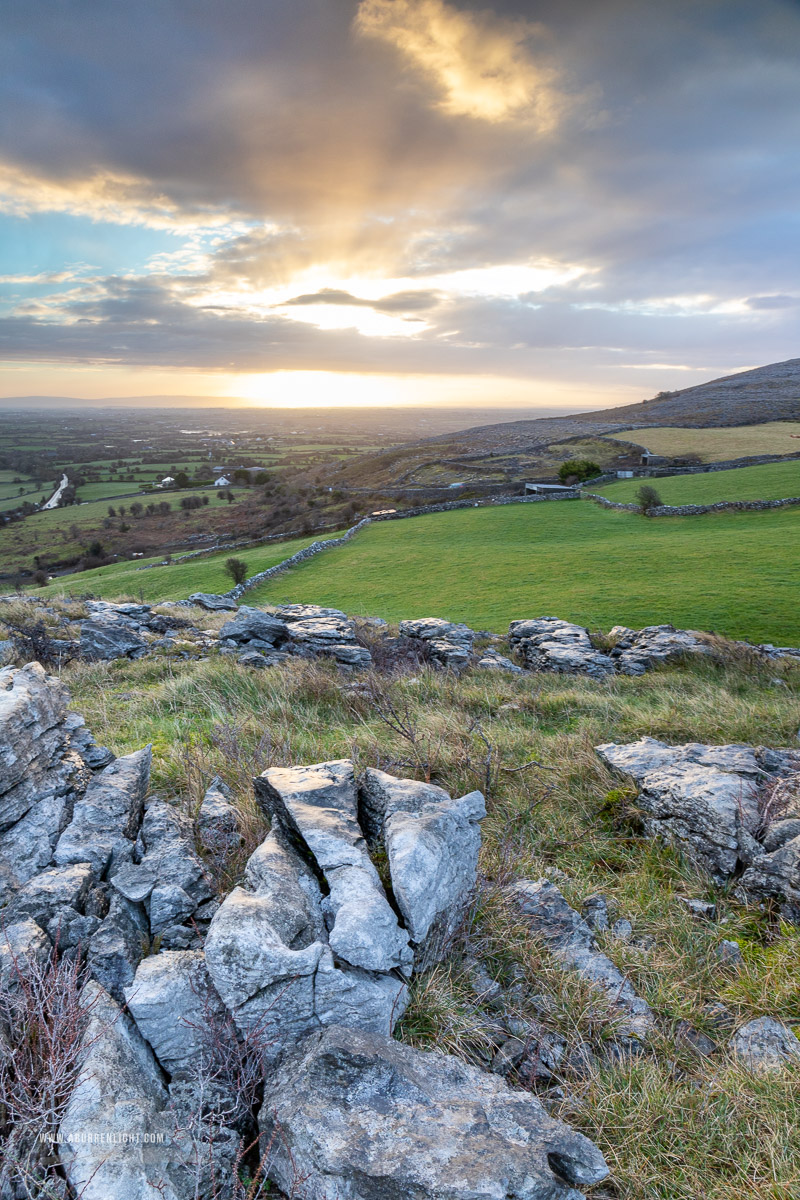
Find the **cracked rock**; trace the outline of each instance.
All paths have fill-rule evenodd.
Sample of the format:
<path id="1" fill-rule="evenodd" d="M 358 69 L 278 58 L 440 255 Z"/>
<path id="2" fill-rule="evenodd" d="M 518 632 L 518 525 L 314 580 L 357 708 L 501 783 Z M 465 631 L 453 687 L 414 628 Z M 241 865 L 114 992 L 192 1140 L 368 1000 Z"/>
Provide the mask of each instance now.
<path id="1" fill-rule="evenodd" d="M 281 1065 L 267 1086 L 260 1121 L 263 1147 L 271 1146 L 269 1177 L 282 1190 L 290 1192 L 295 1169 L 315 1200 L 400 1200 L 463 1200 L 512 1196 L 520 1200 L 579 1200 L 581 1189 L 607 1177 L 609 1171 L 599 1150 L 587 1139 L 551 1117 L 530 1093 L 511 1090 L 502 1080 L 440 1053 L 418 1050 L 395 1041 L 351 1029 L 331 1028 L 308 1037 Z"/>

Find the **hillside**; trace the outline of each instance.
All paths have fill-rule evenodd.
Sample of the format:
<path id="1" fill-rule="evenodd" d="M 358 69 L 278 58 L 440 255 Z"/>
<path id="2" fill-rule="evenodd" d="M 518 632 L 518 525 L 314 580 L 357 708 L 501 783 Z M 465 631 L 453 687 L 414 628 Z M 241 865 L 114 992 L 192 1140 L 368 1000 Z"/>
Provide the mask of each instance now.
<path id="1" fill-rule="evenodd" d="M 602 466 L 615 470 L 638 462 L 635 444 L 616 448 L 605 441 L 606 435 L 653 426 L 674 426 L 695 428 L 740 426 L 756 422 L 791 421 L 800 418 L 800 358 L 727 376 L 676 392 L 664 393 L 638 404 L 567 416 L 493 423 L 446 434 L 359 457 L 343 466 L 337 478 L 352 485 L 409 486 L 437 481 L 447 487 L 459 482 L 474 483 L 483 480 L 508 483 L 524 478 L 552 477 L 560 463 L 571 457 L 590 457 Z"/>

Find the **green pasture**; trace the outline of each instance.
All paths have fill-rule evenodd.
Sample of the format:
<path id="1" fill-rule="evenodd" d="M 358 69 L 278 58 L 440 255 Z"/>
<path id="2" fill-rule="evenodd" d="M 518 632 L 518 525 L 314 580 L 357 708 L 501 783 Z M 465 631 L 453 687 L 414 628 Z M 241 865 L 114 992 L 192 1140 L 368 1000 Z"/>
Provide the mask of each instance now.
<path id="1" fill-rule="evenodd" d="M 468 623 L 473 628 L 504 632 L 512 619 L 552 614 L 603 630 L 620 623 L 636 627 L 666 622 L 762 641 L 790 644 L 800 643 L 800 553 L 800 509 L 649 519 L 633 513 L 608 511 L 588 501 L 513 505 L 460 510 L 373 524 L 344 546 L 318 556 L 250 593 L 258 602 L 311 602 L 393 620 L 434 615 Z"/>
<path id="2" fill-rule="evenodd" d="M 249 576 L 255 574 L 282 561 L 315 540 L 314 535 L 281 542 L 273 542 L 242 550 L 229 550 L 216 554 L 163 565 L 161 557 L 121 562 L 87 572 L 61 577 L 44 589 L 35 589 L 35 594 L 56 596 L 89 592 L 102 598 L 129 596 L 149 603 L 165 599 L 184 599 L 196 591 L 218 593 L 227 591 L 234 585 L 224 570 L 226 559 L 237 556 L 247 563 Z M 317 537 L 340 536 L 336 531 L 317 535 Z"/>
<path id="3" fill-rule="evenodd" d="M 707 504 L 722 501 L 773 499 L 800 496 L 800 459 L 700 474 L 624 480 L 605 484 L 593 489 L 590 482 L 587 487 L 600 493 L 615 501 L 626 503 L 634 501 L 636 493 L 643 483 L 653 486 L 658 492 L 665 504 Z"/>

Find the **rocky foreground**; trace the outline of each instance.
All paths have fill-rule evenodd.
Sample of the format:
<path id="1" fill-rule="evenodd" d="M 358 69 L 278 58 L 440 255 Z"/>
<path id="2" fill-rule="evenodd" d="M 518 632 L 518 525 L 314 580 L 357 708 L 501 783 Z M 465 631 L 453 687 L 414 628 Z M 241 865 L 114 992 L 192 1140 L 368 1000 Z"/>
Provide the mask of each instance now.
<path id="1" fill-rule="evenodd" d="M 47 1130 L 19 1108 L 7 1137 L 0 1197 L 77 1196 L 91 1200 L 238 1197 L 241 1177 L 252 1171 L 286 1196 L 319 1200 L 576 1200 L 610 1174 L 600 1149 L 561 1119 L 534 1093 L 570 1072 L 590 1073 L 594 1063 L 647 1057 L 660 1034 L 660 1020 L 597 938 L 608 931 L 623 945 L 633 932 L 624 918 L 612 924 L 604 897 L 588 895 L 580 912 L 568 903 L 556 877 L 519 879 L 502 889 L 502 901 L 556 969 L 581 980 L 597 1007 L 596 1040 L 562 1037 L 536 1022 L 512 1017 L 503 989 L 473 960 L 466 961 L 493 1024 L 493 1049 L 484 1071 L 453 1056 L 417 1049 L 393 1037 L 413 978 L 460 951 L 458 935 L 478 885 L 484 798 L 480 790 L 456 797 L 436 786 L 342 760 L 267 769 L 254 782 L 256 802 L 270 831 L 244 862 L 232 890 L 218 868 L 242 850 L 241 815 L 220 779 L 210 777 L 199 809 L 151 794 L 149 746 L 119 758 L 96 744 L 59 681 L 31 663 L 0 671 L 0 1012 L 4 1072 L 19 1070 L 23 1025 L 48 987 L 73 988 L 69 1024 L 73 1052 L 49 1111 Z M 681 744 L 645 739 L 596 746 L 597 755 L 635 795 L 647 836 L 674 844 L 718 886 L 733 888 L 747 903 L 776 905 L 788 922 L 800 923 L 800 762 L 795 752 L 748 745 Z M 546 670 L 603 677 L 640 672 L 676 656 L 714 654 L 712 642 L 670 627 L 621 632 L 606 654 L 578 626 L 543 618 L 512 623 L 508 646 L 476 648 L 472 630 L 435 619 L 405 622 L 391 639 L 398 650 L 455 672 L 473 666 L 514 672 Z M 216 650 L 281 662 L 284 655 L 330 655 L 346 670 L 368 665 L 375 653 L 343 613 L 286 605 L 282 610 L 240 609 L 184 652 L 196 657 Z M 766 1014 L 729 1032 L 728 1053 L 756 1074 L 779 1073 L 800 1062 L 800 1042 L 786 1024 Z M 138 638 L 147 654 L 165 635 L 149 605 L 93 608 L 81 625 L 81 646 L 100 637 Z M 713 905 L 695 901 L 697 920 L 713 919 Z M 377 626 L 379 654 L 391 635 Z M 720 952 L 734 958 L 738 945 L 722 942 Z M 704 1035 L 687 1029 L 699 1054 Z"/>
<path id="2" fill-rule="evenodd" d="M 677 629 L 668 623 L 636 630 L 616 625 L 603 639 L 608 648 L 599 650 L 588 629 L 553 616 L 511 621 L 506 639 L 437 617 L 401 621 L 396 635 L 380 617 L 355 620 L 340 610 L 315 605 L 293 604 L 259 607 L 240 605 L 228 595 L 196 593 L 184 601 L 169 601 L 156 605 L 89 600 L 81 604 L 82 616 L 68 617 L 34 597 L 13 600 L 29 609 L 27 628 L 38 623 L 44 633 L 43 616 L 55 623 L 46 634 L 51 661 L 136 659 L 149 654 L 166 654 L 183 658 L 198 658 L 214 653 L 233 654 L 241 665 L 256 669 L 279 664 L 290 657 L 327 657 L 346 668 L 364 669 L 388 658 L 410 658 L 456 672 L 472 667 L 505 671 L 546 671 L 601 679 L 619 675 L 638 676 L 658 667 L 696 657 L 715 658 L 715 641 L 702 632 Z M 765 660 L 800 659 L 800 648 L 732 642 L 732 646 Z M 5 617 L 0 602 L 0 625 L 9 624 L 10 641 L 0 642 L 0 653 L 21 653 L 26 643 L 26 627 Z M 227 617 L 219 629 L 203 627 L 184 614 L 188 609 Z M 78 637 L 69 637 L 69 629 L 77 629 Z"/>

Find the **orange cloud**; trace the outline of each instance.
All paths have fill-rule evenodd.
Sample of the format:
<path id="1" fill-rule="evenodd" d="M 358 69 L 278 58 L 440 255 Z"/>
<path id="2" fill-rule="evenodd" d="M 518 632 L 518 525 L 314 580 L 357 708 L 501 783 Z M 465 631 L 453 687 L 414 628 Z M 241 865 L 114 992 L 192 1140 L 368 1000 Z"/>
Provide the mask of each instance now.
<path id="1" fill-rule="evenodd" d="M 541 27 L 522 21 L 499 20 L 488 15 L 462 12 L 444 0 L 361 0 L 356 17 L 356 28 L 362 35 L 377 38 L 395 46 L 412 65 L 431 79 L 441 96 L 438 107 L 453 116 L 466 116 L 491 122 L 523 121 L 534 125 L 541 134 L 554 130 L 565 100 L 556 87 L 556 73 L 552 68 L 535 63 L 527 46 L 532 36 L 541 33 Z"/>

